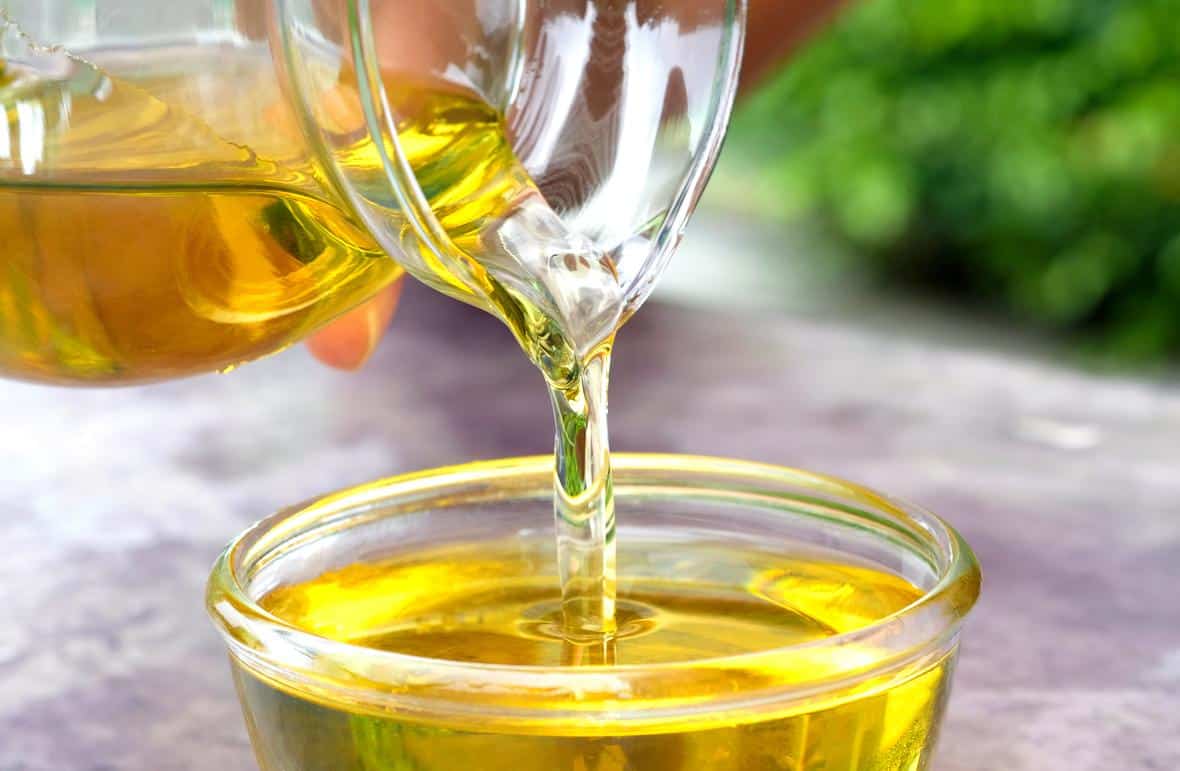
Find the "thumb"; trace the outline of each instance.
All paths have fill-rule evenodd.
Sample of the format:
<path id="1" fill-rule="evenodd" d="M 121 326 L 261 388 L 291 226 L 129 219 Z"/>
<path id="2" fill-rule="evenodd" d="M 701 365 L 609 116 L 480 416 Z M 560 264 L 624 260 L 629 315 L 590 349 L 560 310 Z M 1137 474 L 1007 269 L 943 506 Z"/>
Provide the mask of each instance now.
<path id="1" fill-rule="evenodd" d="M 401 293 L 404 277 L 399 277 L 395 282 L 364 303 L 334 320 L 308 338 L 306 342 L 311 353 L 323 363 L 335 368 L 346 370 L 357 370 L 364 364 L 378 344 L 395 312 Z"/>

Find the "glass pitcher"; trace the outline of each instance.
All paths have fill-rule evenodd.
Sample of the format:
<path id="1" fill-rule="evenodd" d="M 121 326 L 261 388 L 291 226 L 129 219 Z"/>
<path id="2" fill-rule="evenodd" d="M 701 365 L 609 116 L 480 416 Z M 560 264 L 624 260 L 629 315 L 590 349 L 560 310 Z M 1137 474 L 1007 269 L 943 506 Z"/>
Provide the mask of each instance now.
<path id="1" fill-rule="evenodd" d="M 498 314 L 521 338 L 527 327 L 558 318 L 590 341 L 607 336 L 645 299 L 676 243 L 717 154 L 736 85 L 743 0 L 40 0 L 0 0 L 0 324 L 0 375 L 59 383 L 131 383 L 225 369 L 285 347 L 393 282 L 403 268 L 435 289 Z M 554 270 L 579 273 L 580 282 L 551 281 Z"/>

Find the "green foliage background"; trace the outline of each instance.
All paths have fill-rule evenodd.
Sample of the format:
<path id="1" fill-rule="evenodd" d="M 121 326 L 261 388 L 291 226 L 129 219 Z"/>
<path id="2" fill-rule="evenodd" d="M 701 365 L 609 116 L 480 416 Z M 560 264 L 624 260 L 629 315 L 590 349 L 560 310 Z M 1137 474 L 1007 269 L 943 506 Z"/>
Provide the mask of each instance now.
<path id="1" fill-rule="evenodd" d="M 783 218 L 815 217 L 885 275 L 999 303 L 1013 312 L 1057 328 L 1088 330 L 1106 351 L 1137 359 L 1180 353 L 1180 0 L 867 0 L 855 6 L 740 109 L 730 134 L 732 150 L 770 183 L 767 204 Z"/>

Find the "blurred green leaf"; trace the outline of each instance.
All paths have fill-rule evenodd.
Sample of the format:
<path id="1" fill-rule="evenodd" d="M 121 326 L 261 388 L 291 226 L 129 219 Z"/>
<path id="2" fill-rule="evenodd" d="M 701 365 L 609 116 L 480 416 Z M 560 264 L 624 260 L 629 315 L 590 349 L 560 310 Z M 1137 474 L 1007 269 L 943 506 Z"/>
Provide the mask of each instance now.
<path id="1" fill-rule="evenodd" d="M 1053 328 L 1086 331 L 1109 352 L 1140 358 L 1180 353 L 1180 56 L 1180 9 L 1175 0 L 867 0 L 849 11 L 738 111 L 731 133 L 733 152 L 761 181 L 749 189 L 771 188 L 756 205 L 786 218 L 819 221 L 881 273 L 948 292 L 981 297 Z"/>

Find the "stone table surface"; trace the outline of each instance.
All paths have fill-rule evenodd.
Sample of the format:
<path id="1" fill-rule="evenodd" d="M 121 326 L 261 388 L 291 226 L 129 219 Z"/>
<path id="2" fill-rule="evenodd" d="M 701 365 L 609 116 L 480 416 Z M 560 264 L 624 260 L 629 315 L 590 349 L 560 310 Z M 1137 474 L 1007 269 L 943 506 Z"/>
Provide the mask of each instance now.
<path id="1" fill-rule="evenodd" d="M 617 350 L 611 412 L 615 448 L 734 455 L 844 475 L 924 505 L 954 522 L 976 549 L 985 569 L 984 594 L 970 622 L 935 771 L 1180 770 L 1180 389 L 1176 385 L 1087 375 L 1045 362 L 892 337 L 880 331 L 772 316 L 721 315 L 651 305 L 625 330 Z M 0 382 L 0 609 L 0 771 L 181 770 L 247 771 L 254 768 L 221 646 L 202 610 L 202 586 L 217 551 L 239 529 L 274 509 L 322 492 L 410 469 L 476 458 L 549 451 L 549 413 L 542 387 L 501 327 L 474 310 L 409 290 L 395 332 L 363 372 L 348 376 L 318 367 L 299 349 L 234 372 L 144 388 L 82 391 Z"/>

